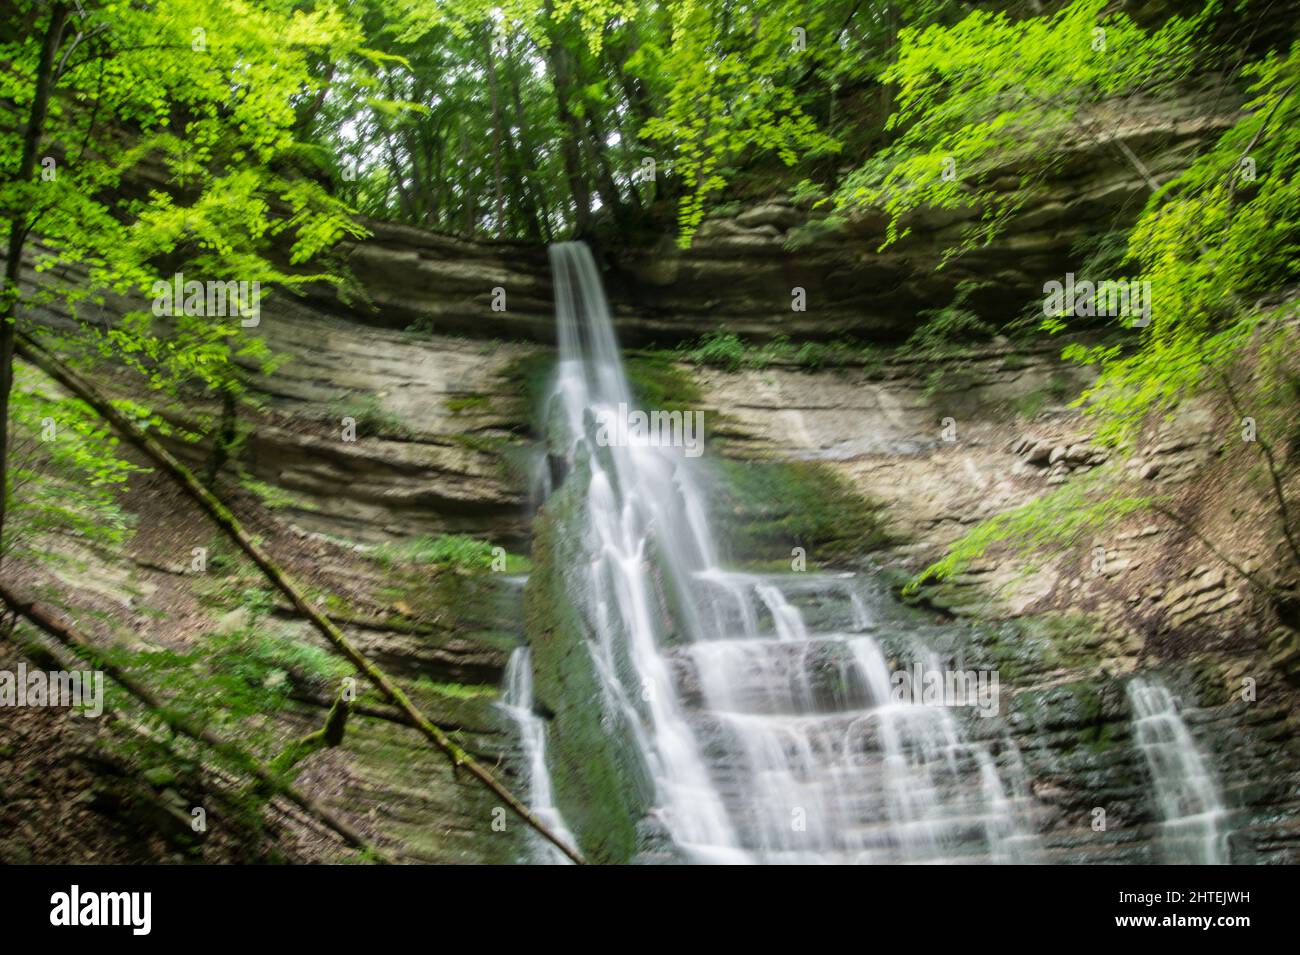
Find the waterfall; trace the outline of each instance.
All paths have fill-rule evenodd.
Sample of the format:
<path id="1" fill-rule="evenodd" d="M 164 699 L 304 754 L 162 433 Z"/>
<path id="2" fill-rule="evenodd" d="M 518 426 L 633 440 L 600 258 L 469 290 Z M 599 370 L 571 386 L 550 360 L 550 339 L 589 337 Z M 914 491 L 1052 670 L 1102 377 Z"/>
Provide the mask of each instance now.
<path id="1" fill-rule="evenodd" d="M 552 247 L 560 358 L 548 413 L 548 442 L 587 483 L 579 521 L 583 562 L 572 598 L 591 628 L 587 649 L 600 684 L 600 704 L 624 722 L 653 792 L 653 813 L 681 859 L 699 862 L 905 862 L 1004 861 L 1022 858 L 1033 843 L 1016 766 L 1019 758 L 1008 741 L 972 742 L 952 709 L 898 697 L 896 673 L 914 666 L 936 668 L 938 661 L 906 624 L 873 616 L 863 581 L 851 575 L 752 575 L 721 567 L 695 460 L 649 435 L 603 442 L 596 424 L 633 407 L 633 398 L 594 261 L 585 245 L 567 242 Z M 810 600 L 819 607 L 815 626 L 807 621 Z M 545 762 L 539 739 L 532 744 L 533 760 Z"/>
<path id="2" fill-rule="evenodd" d="M 1226 834 L 1223 830 L 1226 812 L 1216 781 L 1179 712 L 1177 701 L 1165 687 L 1135 677 L 1128 684 L 1127 691 L 1132 709 L 1135 735 L 1153 781 L 1156 801 L 1160 809 L 1167 861 L 1197 864 L 1222 864 L 1226 862 Z"/>
<path id="3" fill-rule="evenodd" d="M 555 804 L 545 757 L 545 728 L 543 722 L 533 711 L 532 671 L 529 650 L 521 647 L 516 649 L 509 658 L 505 673 L 505 689 L 500 706 L 517 724 L 529 779 L 527 801 L 530 810 L 554 833 L 570 846 L 577 844 Z M 570 860 L 554 845 L 529 828 L 528 835 L 533 857 L 554 864 L 570 864 Z"/>

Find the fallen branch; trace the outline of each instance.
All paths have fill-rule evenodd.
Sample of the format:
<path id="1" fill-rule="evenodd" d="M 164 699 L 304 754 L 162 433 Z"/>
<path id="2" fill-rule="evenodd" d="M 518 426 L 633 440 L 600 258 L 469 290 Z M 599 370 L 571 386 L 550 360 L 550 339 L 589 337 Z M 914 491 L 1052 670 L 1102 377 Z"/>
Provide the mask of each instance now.
<path id="1" fill-rule="evenodd" d="M 17 616 L 0 610 L 0 633 L 9 636 L 26 656 L 48 669 L 74 671 L 82 667 L 82 661 L 67 649 L 48 637 L 44 642 L 22 635 L 14 625 Z M 170 730 L 151 727 L 122 711 L 113 711 L 106 714 L 116 728 L 150 744 L 160 746 L 180 759 L 175 743 L 161 737 L 164 732 L 170 733 L 173 739 L 181 735 Z M 272 793 L 273 800 L 267 803 L 281 815 L 294 820 L 326 838 L 339 835 L 322 820 L 281 795 Z M 241 775 L 218 760 L 204 758 L 199 761 L 203 771 L 209 774 L 217 785 L 226 787 L 232 793 L 248 783 Z M 214 802 L 234 810 L 234 797 L 215 788 L 208 791 Z M 270 833 L 282 831 L 282 824 L 266 819 Z M 379 861 L 396 862 L 396 859 L 383 860 L 380 854 L 371 846 L 366 851 L 377 857 Z"/>
<path id="2" fill-rule="evenodd" d="M 351 706 L 344 694 L 340 693 L 333 703 L 329 710 L 323 727 L 289 743 L 279 755 L 272 761 L 271 766 L 277 773 L 285 774 L 308 756 L 322 749 L 336 747 L 342 743 Z"/>
<path id="3" fill-rule="evenodd" d="M 494 793 L 520 818 L 579 865 L 584 859 L 546 826 L 530 810 L 413 704 L 403 690 L 353 645 L 333 622 L 309 600 L 302 590 L 247 533 L 231 511 L 164 447 L 150 437 L 75 373 L 27 334 L 19 331 L 16 352 L 95 410 L 132 444 L 166 472 L 189 494 L 227 535 L 247 555 L 303 616 L 371 682 L 385 698 L 402 710 L 415 728 L 451 759 L 453 770 L 464 769 Z"/>
<path id="4" fill-rule="evenodd" d="M 12 612 L 23 617 L 54 640 L 84 659 L 90 660 L 173 730 L 191 739 L 206 745 L 241 767 L 271 792 L 281 794 L 339 835 L 349 844 L 387 864 L 392 861 L 388 855 L 377 848 L 349 824 L 294 787 L 284 782 L 259 761 L 242 750 L 205 729 L 193 725 L 185 718 L 175 713 L 120 668 L 106 660 L 91 642 L 32 602 L 22 600 L 10 590 L 6 584 L 0 581 L 0 598 Z"/>

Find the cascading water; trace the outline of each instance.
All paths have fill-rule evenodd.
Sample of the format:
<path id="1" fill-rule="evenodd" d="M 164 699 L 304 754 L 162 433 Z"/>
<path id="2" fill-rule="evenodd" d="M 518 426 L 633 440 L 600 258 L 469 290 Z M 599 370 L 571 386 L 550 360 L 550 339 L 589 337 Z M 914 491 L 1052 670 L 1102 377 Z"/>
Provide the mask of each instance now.
<path id="1" fill-rule="evenodd" d="M 529 780 L 527 798 L 529 809 L 554 833 L 572 847 L 576 842 L 555 805 L 545 754 L 545 728 L 543 722 L 533 711 L 532 668 L 529 649 L 521 647 L 514 651 L 508 661 L 505 673 L 505 690 L 500 705 L 519 727 L 521 745 L 525 758 Z M 543 839 L 530 829 L 528 835 L 535 856 L 553 864 L 569 864 L 570 860 L 551 843 Z"/>
<path id="2" fill-rule="evenodd" d="M 552 247 L 560 357 L 547 423 L 552 452 L 589 476 L 582 512 L 582 584 L 571 597 L 590 625 L 589 648 L 606 708 L 625 724 L 654 793 L 654 811 L 679 856 L 699 862 L 897 862 L 998 861 L 1019 858 L 1030 845 L 1022 792 L 1009 791 L 1003 777 L 1017 760 L 1013 748 L 1001 743 L 1001 768 L 991 745 L 966 740 L 956 715 L 942 707 L 894 699 L 891 660 L 929 665 L 935 662 L 912 636 L 871 618 L 856 578 L 799 574 L 783 578 L 731 572 L 721 568 L 693 461 L 652 434 L 614 428 L 626 440 L 601 440 L 598 424 L 627 413 L 633 399 L 594 262 L 586 246 L 569 242 Z M 800 603 L 821 605 L 816 629 L 810 629 Z"/>
<path id="3" fill-rule="evenodd" d="M 1127 692 L 1132 707 L 1135 735 L 1153 780 L 1156 800 L 1162 814 L 1164 847 L 1169 861 L 1196 864 L 1222 864 L 1226 862 L 1225 808 L 1215 778 L 1198 749 L 1172 695 L 1165 687 L 1135 678 L 1128 683 Z"/>

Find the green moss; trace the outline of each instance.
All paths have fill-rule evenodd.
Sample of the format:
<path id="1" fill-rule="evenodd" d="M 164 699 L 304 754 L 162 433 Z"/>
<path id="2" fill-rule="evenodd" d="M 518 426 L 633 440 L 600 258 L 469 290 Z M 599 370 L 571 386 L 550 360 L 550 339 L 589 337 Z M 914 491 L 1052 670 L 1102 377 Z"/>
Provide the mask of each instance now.
<path id="1" fill-rule="evenodd" d="M 465 700 L 496 696 L 499 692 L 497 686 L 490 684 L 468 684 L 419 680 L 422 685 L 431 692 L 444 696 Z"/>
<path id="2" fill-rule="evenodd" d="M 479 394 L 471 394 L 446 399 L 446 408 L 453 414 L 458 415 L 468 412 L 479 412 L 486 411 L 490 403 L 486 396 Z"/>
<path id="3" fill-rule="evenodd" d="M 533 571 L 526 590 L 525 617 L 533 657 L 535 697 L 541 708 L 553 714 L 547 725 L 548 757 L 558 805 L 586 857 L 592 862 L 621 863 L 631 860 L 637 849 L 635 824 L 648 811 L 653 789 L 641 766 L 621 714 L 605 710 L 603 694 L 588 647 L 588 625 L 568 594 L 581 591 L 571 586 L 570 574 L 583 572 L 586 566 L 579 552 L 579 541 L 571 529 L 587 486 L 587 470 L 580 465 L 548 502 L 536 523 Z"/>
<path id="4" fill-rule="evenodd" d="M 729 543 L 735 558 L 746 560 L 789 560 L 792 548 L 803 547 L 811 560 L 829 560 L 860 555 L 881 545 L 886 539 L 877 516 L 877 506 L 857 493 L 840 475 L 822 462 L 721 460 L 711 498 L 713 517 L 721 538 Z"/>
<path id="5" fill-rule="evenodd" d="M 385 572 L 388 583 L 375 589 L 375 597 L 389 605 L 401 604 L 403 615 L 411 622 L 425 625 L 433 631 L 457 634 L 480 643 L 508 650 L 518 645 L 522 630 L 516 588 L 504 586 L 501 579 L 504 575 L 491 572 L 456 572 L 430 569 L 429 565 L 400 564 Z M 526 559 L 515 556 L 514 561 L 518 568 L 526 567 Z M 508 555 L 507 572 L 516 573 L 511 568 Z"/>
<path id="6" fill-rule="evenodd" d="M 369 394 L 360 394 L 349 391 L 342 397 L 330 403 L 329 408 L 331 417 L 338 419 L 349 417 L 355 420 L 359 435 L 383 435 L 391 437 L 410 437 L 410 430 L 398 416 L 386 408 L 377 396 Z"/>
<path id="7" fill-rule="evenodd" d="M 634 401 L 642 410 L 684 410 L 697 408 L 702 398 L 702 393 L 690 375 L 674 362 L 674 353 L 634 353 L 625 356 L 625 368 Z M 523 405 L 522 410 L 534 434 L 543 434 L 545 430 L 545 407 L 554 374 L 555 360 L 551 354 L 536 354 L 517 358 L 507 365 L 500 375 Z"/>
<path id="8" fill-rule="evenodd" d="M 518 357 L 508 362 L 499 375 L 508 388 L 509 392 L 518 396 L 519 407 L 515 411 L 528 422 L 532 433 L 542 434 L 545 426 L 545 402 L 554 373 L 555 357 L 549 353 L 538 353 Z"/>
<path id="9" fill-rule="evenodd" d="M 1104 641 L 1097 622 L 1085 615 L 1076 614 L 1045 614 L 1032 619 L 1029 623 L 1049 641 L 1051 658 L 1058 667 L 1085 667 L 1097 660 L 1099 647 Z"/>
<path id="10" fill-rule="evenodd" d="M 504 436 L 471 432 L 461 432 L 450 436 L 452 441 L 461 446 L 470 450 L 485 454 L 496 455 L 502 454 L 509 442 Z"/>
<path id="11" fill-rule="evenodd" d="M 373 557 L 387 568 L 398 564 L 418 564 L 469 570 L 488 570 L 492 565 L 495 549 L 491 543 L 480 539 L 459 535 L 441 535 L 437 536 L 421 536 L 377 545 L 372 552 Z"/>
<path id="12" fill-rule="evenodd" d="M 302 510 L 310 509 L 310 506 L 283 489 L 245 475 L 241 479 L 240 483 L 243 488 L 257 497 L 261 504 L 269 509 L 274 509 L 296 508 Z"/>
<path id="13" fill-rule="evenodd" d="M 692 377 L 679 366 L 665 356 L 643 353 L 628 356 L 625 360 L 625 368 L 634 400 L 643 410 L 695 410 L 702 400 L 702 392 Z"/>
<path id="14" fill-rule="evenodd" d="M 1119 724 L 1112 722 L 1103 722 L 1092 726 L 1086 727 L 1079 733 L 1079 743 L 1092 752 L 1100 754 L 1105 752 L 1117 745 L 1128 745 L 1128 735 L 1120 731 Z"/>
<path id="15" fill-rule="evenodd" d="M 658 353 L 676 360 L 734 371 L 742 369 L 761 369 L 777 364 L 790 365 L 807 369 L 827 367 L 878 367 L 882 359 L 880 352 L 873 346 L 849 339 L 828 342 L 814 341 L 796 342 L 781 334 L 763 342 L 746 342 L 734 333 L 720 330 L 705 335 L 696 341 L 682 344 L 674 352 Z"/>
<path id="16" fill-rule="evenodd" d="M 377 719 L 356 718 L 350 719 L 344 744 L 350 756 L 349 771 L 358 778 L 356 803 L 359 812 L 371 811 L 384 834 L 395 840 L 412 859 L 443 863 L 478 863 L 501 864 L 519 862 L 527 844 L 526 826 L 508 813 L 504 832 L 493 829 L 494 811 L 501 807 L 500 800 L 463 772 L 454 772 L 449 761 L 416 733 L 394 732 L 393 724 Z M 437 700 L 420 700 L 433 720 L 448 726 L 463 718 L 459 708 L 441 709 Z M 477 752 L 493 748 L 494 744 L 480 736 L 471 739 L 459 738 Z"/>

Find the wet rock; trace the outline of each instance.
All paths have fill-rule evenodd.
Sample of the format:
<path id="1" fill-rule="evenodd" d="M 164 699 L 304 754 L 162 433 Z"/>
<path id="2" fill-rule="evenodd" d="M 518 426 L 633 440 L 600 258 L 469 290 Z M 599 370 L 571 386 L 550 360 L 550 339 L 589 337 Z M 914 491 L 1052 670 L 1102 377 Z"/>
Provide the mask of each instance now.
<path id="1" fill-rule="evenodd" d="M 804 217 L 791 206 L 777 203 L 765 203 L 746 210 L 736 217 L 737 224 L 746 228 L 769 226 L 774 229 L 774 233 L 783 232 L 804 221 Z"/>

